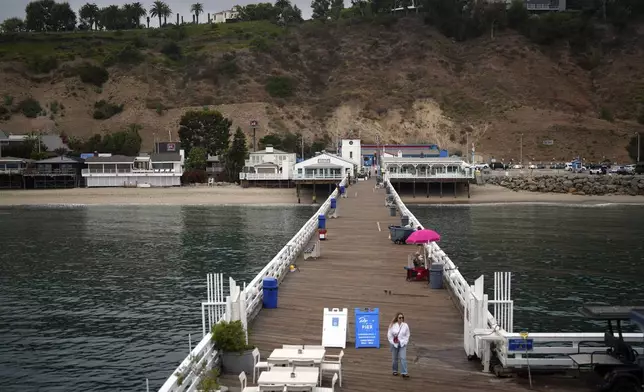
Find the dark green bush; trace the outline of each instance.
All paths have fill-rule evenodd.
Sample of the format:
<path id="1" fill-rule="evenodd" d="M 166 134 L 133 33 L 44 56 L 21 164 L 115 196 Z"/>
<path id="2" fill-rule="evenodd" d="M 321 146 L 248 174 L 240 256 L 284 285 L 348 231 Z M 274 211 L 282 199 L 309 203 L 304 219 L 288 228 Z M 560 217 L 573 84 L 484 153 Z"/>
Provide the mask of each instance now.
<path id="1" fill-rule="evenodd" d="M 58 68 L 59 63 L 57 58 L 53 56 L 46 56 L 36 55 L 36 56 L 28 60 L 27 63 L 29 70 L 35 73 L 48 73 Z"/>
<path id="2" fill-rule="evenodd" d="M 124 105 L 118 105 L 110 103 L 104 100 L 102 100 L 95 103 L 94 107 L 95 109 L 93 114 L 93 118 L 99 120 L 107 119 L 121 112 L 122 112 Z"/>
<path id="3" fill-rule="evenodd" d="M 142 52 L 133 45 L 127 45 L 116 53 L 112 54 L 105 58 L 103 65 L 107 67 L 112 66 L 117 64 L 121 64 L 132 65 L 141 63 L 145 58 Z"/>
<path id="4" fill-rule="evenodd" d="M 79 77 L 83 83 L 91 84 L 100 87 L 109 79 L 109 73 L 105 68 L 89 64 L 84 64 L 76 68 L 76 72 Z"/>
<path id="5" fill-rule="evenodd" d="M 295 86 L 295 82 L 292 78 L 284 76 L 272 76 L 268 78 L 265 87 L 266 91 L 273 97 L 284 98 L 292 96 L 294 94 Z"/>
<path id="6" fill-rule="evenodd" d="M 185 171 L 182 175 L 181 182 L 183 184 L 204 183 L 208 181 L 208 177 L 205 170 L 195 169 L 190 169 Z"/>
<path id="7" fill-rule="evenodd" d="M 170 59 L 176 61 L 181 60 L 182 56 L 183 57 L 181 49 L 177 43 L 172 41 L 171 41 L 164 44 L 160 51 L 163 54 Z"/>
<path id="8" fill-rule="evenodd" d="M 31 118 L 35 118 L 42 112 L 42 108 L 39 102 L 33 98 L 29 97 L 19 102 L 16 108 L 16 111 L 20 112 L 26 117 Z"/>

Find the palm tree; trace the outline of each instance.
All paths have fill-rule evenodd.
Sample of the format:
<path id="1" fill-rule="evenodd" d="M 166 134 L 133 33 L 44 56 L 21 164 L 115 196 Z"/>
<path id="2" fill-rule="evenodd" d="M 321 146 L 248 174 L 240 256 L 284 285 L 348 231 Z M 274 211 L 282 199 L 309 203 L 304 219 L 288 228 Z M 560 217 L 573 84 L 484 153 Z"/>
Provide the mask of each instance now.
<path id="1" fill-rule="evenodd" d="M 199 24 L 199 15 L 203 13 L 203 4 L 201 3 L 196 3 L 191 5 L 191 12 L 193 12 L 195 16 L 196 19 L 196 23 Z"/>
<path id="2" fill-rule="evenodd" d="M 167 18 L 172 15 L 172 11 L 170 7 L 166 4 L 164 2 L 163 14 L 164 20 L 164 24 L 167 24 Z"/>
<path id="3" fill-rule="evenodd" d="M 92 3 L 86 3 L 80 8 L 79 12 L 79 16 L 82 21 L 88 25 L 90 29 L 94 30 L 97 26 L 97 24 L 99 17 L 99 8 L 96 4 Z"/>
<path id="4" fill-rule="evenodd" d="M 159 27 L 163 26 L 162 25 L 162 19 L 164 15 L 165 10 L 168 6 L 162 1 L 158 0 L 153 2 L 153 4 L 149 12 L 150 16 L 153 17 L 158 17 L 159 21 Z"/>
<path id="5" fill-rule="evenodd" d="M 140 2 L 133 2 L 135 3 L 127 4 L 123 7 L 128 7 L 127 15 L 131 20 L 131 22 L 135 28 L 139 28 L 141 21 L 140 23 L 141 18 L 147 15 L 147 11 Z"/>

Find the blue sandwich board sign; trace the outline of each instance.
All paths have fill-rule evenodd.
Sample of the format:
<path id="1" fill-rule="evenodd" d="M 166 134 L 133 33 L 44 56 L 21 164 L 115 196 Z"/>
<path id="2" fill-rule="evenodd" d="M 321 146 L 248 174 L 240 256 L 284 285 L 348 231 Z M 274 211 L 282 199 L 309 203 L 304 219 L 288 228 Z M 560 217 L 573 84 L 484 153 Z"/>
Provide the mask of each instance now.
<path id="1" fill-rule="evenodd" d="M 368 308 L 355 308 L 355 348 L 380 348 L 379 315 L 379 308 L 370 309 Z"/>
<path id="2" fill-rule="evenodd" d="M 513 351 L 520 352 L 533 351 L 533 339 L 525 339 L 519 338 L 517 339 L 508 339 L 508 351 L 513 352 Z"/>

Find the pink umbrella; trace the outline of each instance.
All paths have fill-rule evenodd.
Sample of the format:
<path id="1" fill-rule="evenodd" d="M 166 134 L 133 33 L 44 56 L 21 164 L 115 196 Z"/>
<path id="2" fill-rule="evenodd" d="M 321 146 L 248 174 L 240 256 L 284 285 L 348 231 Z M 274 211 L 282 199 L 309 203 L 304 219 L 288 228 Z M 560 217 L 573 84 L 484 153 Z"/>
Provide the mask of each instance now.
<path id="1" fill-rule="evenodd" d="M 422 230 L 418 230 L 414 232 L 407 238 L 406 243 L 409 244 L 425 244 L 431 242 L 435 242 L 440 240 L 440 235 L 436 232 L 432 230 L 424 229 Z"/>

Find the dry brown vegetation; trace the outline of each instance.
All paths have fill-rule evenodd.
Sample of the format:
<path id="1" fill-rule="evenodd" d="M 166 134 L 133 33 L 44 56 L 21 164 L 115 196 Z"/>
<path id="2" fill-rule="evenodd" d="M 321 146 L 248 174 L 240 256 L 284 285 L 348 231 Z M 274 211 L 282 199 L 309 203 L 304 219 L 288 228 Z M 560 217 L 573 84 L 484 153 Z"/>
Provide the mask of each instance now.
<path id="1" fill-rule="evenodd" d="M 143 148 L 150 148 L 155 133 L 161 139 L 170 133 L 175 139 L 180 115 L 189 109 L 203 106 L 216 107 L 246 130 L 251 119 L 260 121 L 259 137 L 271 132 L 302 132 L 312 138 L 324 134 L 334 137 L 357 136 L 367 141 L 406 142 L 436 143 L 452 150 L 464 151 L 468 131 L 477 151 L 495 158 L 518 159 L 520 134 L 524 133 L 524 156 L 534 160 L 569 159 L 573 154 L 595 159 L 627 160 L 626 146 L 634 131 L 643 129 L 636 121 L 644 103 L 644 30 L 613 38 L 602 54 L 596 54 L 593 66 L 581 68 L 579 58 L 571 55 L 564 44 L 542 48 L 510 30 L 464 42 L 454 42 L 414 17 L 390 23 L 370 22 L 329 24 L 309 23 L 287 30 L 259 22 L 216 27 L 197 26 L 178 37 L 137 32 L 135 36 L 94 33 L 91 39 L 104 44 L 93 46 L 105 49 L 79 52 L 69 37 L 61 50 L 67 54 L 52 72 L 35 74 L 30 66 L 28 46 L 13 42 L 9 49 L 0 50 L 0 93 L 16 102 L 31 95 L 45 108 L 53 101 L 64 106 L 65 110 L 54 114 L 45 110 L 36 118 L 27 118 L 16 112 L 0 124 L 1 129 L 16 133 L 44 130 L 82 136 L 122 129 L 133 123 L 142 125 Z M 109 80 L 100 87 L 82 82 L 71 70 L 86 60 L 101 66 L 109 56 Z M 103 120 L 93 119 L 94 104 L 102 100 L 123 107 L 123 111 Z M 143 54 L 143 60 L 131 62 L 132 53 Z M 554 139 L 553 146 L 543 146 L 543 139 Z M 118 59 L 125 46 L 130 52 Z"/>

